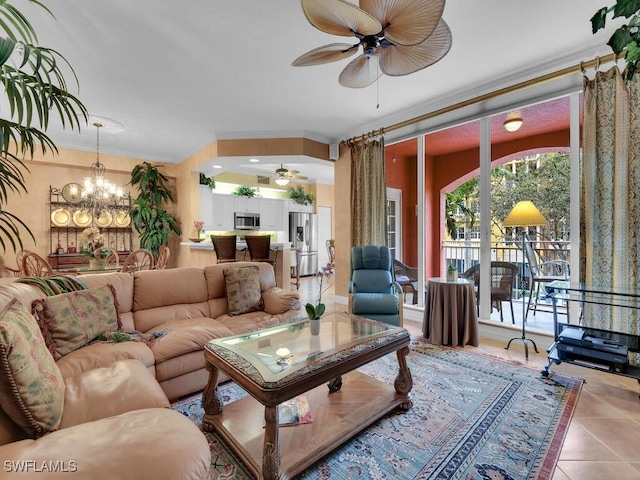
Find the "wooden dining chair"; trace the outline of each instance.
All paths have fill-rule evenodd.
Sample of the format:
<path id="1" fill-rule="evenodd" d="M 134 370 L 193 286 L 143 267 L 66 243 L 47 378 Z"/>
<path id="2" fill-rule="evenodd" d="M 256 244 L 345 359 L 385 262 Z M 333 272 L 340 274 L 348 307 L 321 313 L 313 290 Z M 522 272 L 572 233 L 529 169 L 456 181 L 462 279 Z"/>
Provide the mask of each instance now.
<path id="1" fill-rule="evenodd" d="M 236 262 L 236 235 L 211 235 L 211 238 L 218 263 Z"/>
<path id="2" fill-rule="evenodd" d="M 0 256 L 0 277 L 19 277 L 20 275 L 20 270 L 19 268 L 15 269 L 6 265 L 4 258 L 4 257 Z"/>
<path id="3" fill-rule="evenodd" d="M 100 258 L 100 255 L 103 250 L 107 249 L 110 251 L 105 258 L 105 265 L 108 267 L 118 267 L 120 262 L 119 261 L 119 255 L 115 250 L 108 247 L 100 247 L 93 252 L 95 258 Z"/>
<path id="4" fill-rule="evenodd" d="M 24 272 L 24 276 L 28 276 L 43 277 L 52 276 L 54 272 L 50 264 L 42 257 L 34 252 L 27 251 L 22 258 L 22 271 Z"/>
<path id="5" fill-rule="evenodd" d="M 143 249 L 137 249 L 128 255 L 123 262 L 122 272 L 133 272 L 153 269 L 154 265 L 154 259 L 153 255 L 149 250 Z"/>
<path id="6" fill-rule="evenodd" d="M 255 262 L 265 262 L 275 266 L 276 260 L 270 258 L 271 249 L 270 248 L 271 235 L 246 235 L 245 239 L 248 249 L 250 257 L 250 261 Z"/>
<path id="7" fill-rule="evenodd" d="M 171 251 L 168 246 L 162 245 L 159 249 L 158 256 L 155 262 L 154 269 L 166 269 L 170 256 Z"/>

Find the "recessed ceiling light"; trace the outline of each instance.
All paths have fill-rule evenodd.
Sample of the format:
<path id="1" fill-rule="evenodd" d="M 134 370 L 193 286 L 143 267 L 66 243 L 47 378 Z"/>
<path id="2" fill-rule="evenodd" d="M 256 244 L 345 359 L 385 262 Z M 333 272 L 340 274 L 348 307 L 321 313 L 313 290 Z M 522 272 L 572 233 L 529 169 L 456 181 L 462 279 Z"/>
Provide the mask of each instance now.
<path id="1" fill-rule="evenodd" d="M 224 168 L 220 165 L 213 165 L 212 168 L 215 169 L 219 169 Z"/>
<path id="2" fill-rule="evenodd" d="M 252 158 L 248 160 L 252 163 L 259 163 L 260 161 L 260 160 L 256 158 Z"/>

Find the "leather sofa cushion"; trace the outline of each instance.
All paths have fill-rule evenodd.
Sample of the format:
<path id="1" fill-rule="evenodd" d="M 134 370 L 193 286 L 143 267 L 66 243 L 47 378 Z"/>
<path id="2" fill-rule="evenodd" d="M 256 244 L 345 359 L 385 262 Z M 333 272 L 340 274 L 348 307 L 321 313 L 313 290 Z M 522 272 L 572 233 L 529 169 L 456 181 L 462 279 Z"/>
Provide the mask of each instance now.
<path id="1" fill-rule="evenodd" d="M 207 287 L 202 268 L 184 267 L 172 269 L 144 271 L 134 273 L 134 285 L 135 295 L 133 308 L 134 312 L 160 307 L 184 304 L 193 304 L 207 301 Z M 146 331 L 156 325 L 147 326 Z"/>
<path id="2" fill-rule="evenodd" d="M 167 360 L 156 365 L 156 378 L 158 382 L 162 382 L 194 372 L 205 368 L 205 358 L 202 350 L 198 350 L 187 353 L 167 359 Z M 204 383 L 197 388 L 193 391 L 202 390 Z"/>
<path id="3" fill-rule="evenodd" d="M 157 339 L 149 346 L 154 354 L 156 365 L 167 360 L 194 351 L 199 351 L 202 356 L 202 350 L 207 342 L 212 339 L 228 336 L 234 334 L 231 330 L 219 321 L 208 318 L 200 317 L 202 318 L 182 319 L 166 322 L 158 326 L 159 329 L 167 330 L 167 334 Z"/>
<path id="4" fill-rule="evenodd" d="M 162 330 L 166 328 L 165 323 L 183 320 L 195 319 L 209 317 L 209 313 L 208 306 L 206 302 L 201 303 L 187 304 L 179 304 L 148 309 L 134 312 L 134 322 L 136 326 L 136 330 L 150 334 L 156 331 Z"/>
<path id="5" fill-rule="evenodd" d="M 65 384 L 64 407 L 60 425 L 61 429 L 139 409 L 150 408 L 166 408 L 170 407 L 169 401 L 155 378 L 142 363 L 136 360 L 124 360 L 115 362 L 108 367 L 97 368 L 66 379 Z"/>
<path id="6" fill-rule="evenodd" d="M 19 300 L 27 309 L 31 310 L 32 302 L 37 299 L 45 298 L 46 294 L 40 289 L 24 283 L 15 282 L 15 278 L 11 279 L 13 283 L 3 284 L 0 288 L 0 308 L 3 308 L 11 302 L 14 298 Z"/>
<path id="7" fill-rule="evenodd" d="M 117 300 L 118 311 L 121 315 L 133 311 L 133 275 L 130 273 L 126 273 L 114 272 L 116 273 L 82 275 L 81 280 L 90 288 L 109 284 L 114 287 Z M 123 321 L 123 328 L 128 329 L 132 329 L 134 325 L 128 325 Z"/>
<path id="8" fill-rule="evenodd" d="M 138 360 L 148 368 L 152 370 L 155 363 L 154 355 L 149 346 L 142 342 L 129 341 L 120 343 L 110 343 L 96 342 L 86 346 L 67 355 L 58 360 L 57 364 L 64 378 L 74 377 L 90 370 L 103 367 L 107 367 L 116 361 L 131 359 Z"/>
<path id="9" fill-rule="evenodd" d="M 66 467 L 73 466 L 74 473 L 39 473 L 31 476 L 22 472 L 11 472 L 5 467 L 2 471 L 2 478 L 7 480 L 33 478 L 44 480 L 67 477 L 77 480 L 100 480 L 183 479 L 195 480 L 207 478 L 211 462 L 211 455 L 207 439 L 195 424 L 178 412 L 163 408 L 141 409 L 60 430 L 36 440 L 23 440 L 0 447 L 0 456 L 3 460 L 3 468 L 8 463 L 27 459 L 39 464 L 53 460 Z"/>

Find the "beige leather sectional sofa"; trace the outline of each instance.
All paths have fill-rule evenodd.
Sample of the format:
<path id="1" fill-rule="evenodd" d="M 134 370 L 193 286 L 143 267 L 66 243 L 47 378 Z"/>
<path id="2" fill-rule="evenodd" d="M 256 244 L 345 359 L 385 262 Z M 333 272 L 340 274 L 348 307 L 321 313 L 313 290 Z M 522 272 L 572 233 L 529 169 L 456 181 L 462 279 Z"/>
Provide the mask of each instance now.
<path id="1" fill-rule="evenodd" d="M 294 320 L 305 317 L 296 293 L 276 288 L 273 268 L 267 263 L 235 262 L 233 266 L 258 266 L 260 283 L 264 305 L 262 310 L 234 316 L 228 314 L 223 270 L 230 264 L 213 265 L 203 268 L 188 268 L 80 276 L 89 288 L 109 284 L 114 286 L 122 330 L 135 330 L 153 337 L 149 345 L 143 341 L 112 343 L 93 342 L 59 358 L 56 363 L 64 379 L 65 389 L 62 419 L 58 429 L 37 439 L 30 438 L 0 407 L 0 479 L 8 478 L 141 479 L 198 479 L 207 477 L 210 463 L 210 451 L 206 438 L 190 420 L 169 408 L 170 401 L 203 389 L 208 378 L 202 349 L 208 340 Z M 0 310 L 15 298 L 29 308 L 33 301 L 46 295 L 35 286 L 12 282 L 0 286 Z"/>

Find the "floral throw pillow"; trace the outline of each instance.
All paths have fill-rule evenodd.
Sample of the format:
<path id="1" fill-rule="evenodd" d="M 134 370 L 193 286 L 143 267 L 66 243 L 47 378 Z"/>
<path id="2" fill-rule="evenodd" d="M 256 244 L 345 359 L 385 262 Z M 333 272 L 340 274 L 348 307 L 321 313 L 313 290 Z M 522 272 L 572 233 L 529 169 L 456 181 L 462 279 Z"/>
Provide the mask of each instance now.
<path id="1" fill-rule="evenodd" d="M 36 320 L 24 306 L 14 299 L 0 315 L 0 401 L 1 407 L 16 423 L 33 437 L 37 438 L 58 428 L 62 415 L 65 391 L 65 384 L 61 373 L 46 345 Z"/>
<path id="2" fill-rule="evenodd" d="M 263 310 L 264 303 L 262 298 L 259 277 L 259 266 L 244 266 L 242 267 L 228 267 L 223 270 L 224 275 L 228 310 L 228 314 L 232 316 L 238 315 L 254 311 Z"/>
<path id="3" fill-rule="evenodd" d="M 63 356 L 86 345 L 104 332 L 121 329 L 121 322 L 118 313 L 114 287 L 109 284 L 88 289 L 57 295 L 36 300 L 31 304 L 38 317 L 38 322 L 46 343 L 53 356 L 57 360 Z"/>

